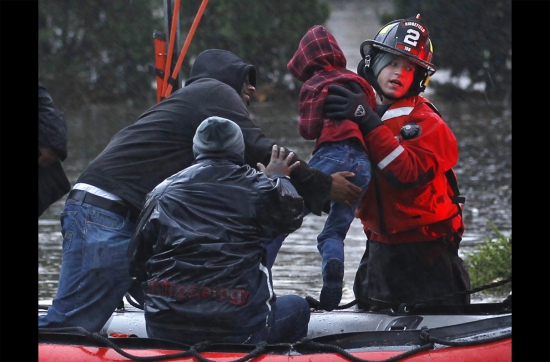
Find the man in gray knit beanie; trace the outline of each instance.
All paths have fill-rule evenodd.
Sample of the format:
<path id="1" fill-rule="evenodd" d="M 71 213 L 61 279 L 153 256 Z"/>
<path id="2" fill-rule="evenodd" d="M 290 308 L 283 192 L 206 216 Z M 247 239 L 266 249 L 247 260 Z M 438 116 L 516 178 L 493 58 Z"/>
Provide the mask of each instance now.
<path id="1" fill-rule="evenodd" d="M 239 154 L 244 161 L 244 153 L 245 147 L 241 129 L 236 123 L 228 119 L 220 117 L 213 116 L 204 120 L 197 129 L 193 141 L 193 153 L 195 158 L 202 153 L 227 153 L 229 152 Z"/>
<path id="2" fill-rule="evenodd" d="M 258 171 L 244 162 L 244 144 L 241 128 L 234 122 L 222 117 L 209 117 L 201 122 L 194 136 L 193 151 L 196 157 L 193 164 L 167 178 L 148 193 L 128 249 L 129 269 L 144 292 L 144 309 L 148 337 L 173 341 L 190 345 L 202 342 L 242 344 L 255 345 L 263 341 L 270 343 L 294 343 L 307 336 L 311 308 L 306 299 L 298 295 L 274 295 L 271 268 L 281 245 L 273 239 L 280 235 L 286 236 L 300 228 L 303 220 L 303 198 L 298 194 L 289 177 L 300 161 L 292 162 L 294 153 L 273 144 L 269 165 L 257 162 Z"/>

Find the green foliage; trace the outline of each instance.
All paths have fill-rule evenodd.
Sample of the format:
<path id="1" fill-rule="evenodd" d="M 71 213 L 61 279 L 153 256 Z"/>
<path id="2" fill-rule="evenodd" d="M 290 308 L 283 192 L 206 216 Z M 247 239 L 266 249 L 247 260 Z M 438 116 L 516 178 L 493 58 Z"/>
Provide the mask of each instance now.
<path id="1" fill-rule="evenodd" d="M 512 54 L 511 31 L 511 0 L 480 1 L 476 0 L 394 0 L 395 13 L 383 15 L 383 24 L 395 19 L 413 17 L 420 13 L 422 19 L 429 30 L 434 47 L 434 64 L 438 67 L 450 70 L 452 77 L 468 76 L 471 81 L 468 90 L 472 90 L 474 83 L 484 84 L 486 93 L 500 99 L 506 99 L 511 92 L 511 61 Z"/>
<path id="2" fill-rule="evenodd" d="M 512 274 L 512 236 L 507 237 L 498 231 L 494 225 L 490 224 L 493 230 L 496 234 L 496 239 L 484 238 L 482 244 L 478 247 L 476 252 L 472 252 L 464 259 L 470 275 L 472 287 L 478 287 L 500 281 L 509 278 Z M 498 287 L 481 291 L 482 294 L 488 294 L 500 296 L 507 296 L 511 291 L 511 282 Z"/>
<path id="3" fill-rule="evenodd" d="M 264 0 L 251 1 L 247 0 L 210 0 L 201 19 L 199 27 L 193 38 L 189 51 L 189 55 L 196 55 L 205 49 L 214 48 L 231 50 L 245 61 L 255 65 L 258 72 L 258 83 L 266 83 L 277 84 L 284 82 L 284 75 L 288 73 L 286 65 L 294 53 L 301 38 L 313 25 L 326 23 L 330 13 L 329 4 L 324 0 L 280 0 L 276 1 Z M 201 0 L 185 1 L 185 9 L 180 13 L 182 44 L 194 19 Z M 185 74 L 189 74 L 189 66 L 187 63 L 182 70 Z"/>
<path id="4" fill-rule="evenodd" d="M 157 98 L 154 88 L 155 78 L 148 70 L 148 65 L 155 65 L 153 31 L 165 32 L 164 17 L 164 1 L 154 0 L 113 1 L 97 0 L 78 2 L 66 0 L 50 0 L 39 2 L 39 76 L 60 106 L 72 100 L 82 103 L 113 102 L 122 100 L 153 101 Z M 301 38 L 311 26 L 325 23 L 331 10 L 326 0 L 258 0 L 254 1 L 234 0 L 210 0 L 199 23 L 180 70 L 183 80 L 188 76 L 191 63 L 198 54 L 209 47 L 231 50 L 245 61 L 254 64 L 258 71 L 258 83 L 282 84 L 287 73 L 286 64 L 294 53 Z M 174 57 L 176 61 L 202 0 L 187 0 L 180 3 L 179 16 L 180 20 L 179 41 Z"/>
<path id="5" fill-rule="evenodd" d="M 129 99 L 144 100 L 154 96 L 150 84 L 154 78 L 147 72 L 147 63 L 154 63 L 152 30 L 163 25 L 162 17 L 153 17 L 153 4 L 159 5 L 159 1 L 149 0 L 115 1 L 93 0 L 78 2 L 67 0 L 40 1 L 39 8 L 39 44 L 39 76 L 59 104 L 66 103 L 72 99 L 76 102 L 106 102 Z"/>

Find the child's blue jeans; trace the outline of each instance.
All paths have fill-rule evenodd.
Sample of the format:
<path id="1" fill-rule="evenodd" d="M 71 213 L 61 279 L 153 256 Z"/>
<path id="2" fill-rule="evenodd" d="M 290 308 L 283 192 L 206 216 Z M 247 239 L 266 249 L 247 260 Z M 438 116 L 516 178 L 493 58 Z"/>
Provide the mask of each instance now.
<path id="1" fill-rule="evenodd" d="M 358 141 L 354 140 L 345 140 L 343 141 L 323 143 L 308 162 L 309 166 L 317 168 L 327 174 L 331 174 L 342 171 L 350 171 L 356 175 L 347 179 L 362 189 L 361 198 L 364 194 L 371 179 L 371 164 L 364 150 Z M 322 272 L 324 270 L 326 263 L 329 259 L 336 258 L 344 262 L 344 240 L 351 224 L 355 216 L 355 211 L 360 201 L 351 206 L 349 206 L 331 201 L 331 207 L 323 230 L 317 237 L 318 242 L 317 247 L 322 257 Z M 305 214 L 309 214 L 309 210 L 305 209 Z"/>

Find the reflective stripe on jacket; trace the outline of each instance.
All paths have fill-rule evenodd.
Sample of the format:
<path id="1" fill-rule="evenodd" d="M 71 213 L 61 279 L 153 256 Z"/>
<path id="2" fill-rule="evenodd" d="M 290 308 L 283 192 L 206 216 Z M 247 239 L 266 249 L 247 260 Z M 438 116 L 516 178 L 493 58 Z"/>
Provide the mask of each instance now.
<path id="1" fill-rule="evenodd" d="M 359 206 L 357 214 L 361 219 L 368 236 L 374 240 L 390 243 L 430 240 L 455 232 L 463 226 L 459 206 L 451 200 L 453 193 L 445 175 L 458 161 L 458 147 L 456 138 L 428 100 L 419 95 L 394 102 L 382 116 L 384 127 L 378 127 L 365 137 L 368 152 L 377 167 L 373 169 L 373 177 L 366 194 Z M 419 133 L 412 138 L 403 140 L 399 132 L 405 124 L 415 124 L 419 126 Z"/>

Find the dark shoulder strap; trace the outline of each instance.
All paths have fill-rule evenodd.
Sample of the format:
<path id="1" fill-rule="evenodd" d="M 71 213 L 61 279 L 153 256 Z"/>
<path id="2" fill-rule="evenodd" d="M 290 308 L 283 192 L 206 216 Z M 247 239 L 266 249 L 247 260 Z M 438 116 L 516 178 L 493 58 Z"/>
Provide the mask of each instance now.
<path id="1" fill-rule="evenodd" d="M 450 185 L 453 191 L 454 196 L 453 194 L 452 201 L 455 203 L 459 203 L 463 204 L 465 201 L 465 197 L 461 196 L 460 197 L 460 192 L 458 188 L 458 185 L 456 175 L 453 169 L 449 169 L 445 174 Z M 441 117 L 441 115 L 437 108 L 428 100 L 424 98 L 424 103 L 425 103 L 436 113 Z"/>
<path id="2" fill-rule="evenodd" d="M 427 100 L 425 100 L 425 103 L 437 114 L 441 117 L 442 117 L 441 114 L 435 106 L 434 104 Z"/>
<path id="3" fill-rule="evenodd" d="M 457 179 L 453 169 L 449 169 L 445 174 L 450 185 L 454 195 L 451 198 L 453 202 L 459 204 L 457 203 L 464 204 L 465 202 L 465 198 L 464 196 L 460 196 L 460 192 L 458 188 Z"/>

